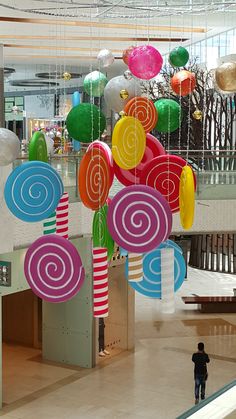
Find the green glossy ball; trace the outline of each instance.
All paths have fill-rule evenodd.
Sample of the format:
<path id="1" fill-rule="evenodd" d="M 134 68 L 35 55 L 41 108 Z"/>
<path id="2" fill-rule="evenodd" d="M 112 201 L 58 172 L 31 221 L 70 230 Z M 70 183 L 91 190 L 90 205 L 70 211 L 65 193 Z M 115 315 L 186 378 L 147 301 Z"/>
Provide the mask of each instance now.
<path id="1" fill-rule="evenodd" d="M 72 138 L 75 140 L 86 143 L 92 142 L 100 137 L 106 127 L 106 120 L 105 116 L 98 107 L 92 104 L 88 103 L 82 103 L 72 108 L 67 117 L 66 122 L 67 129 L 70 136 Z"/>
<path id="2" fill-rule="evenodd" d="M 182 113 L 180 105 L 174 100 L 170 99 L 160 99 L 153 104 L 155 105 L 158 115 L 158 120 L 156 125 L 156 129 L 160 132 L 163 133 L 172 132 L 179 128 L 180 124 L 182 120 Z"/>
<path id="3" fill-rule="evenodd" d="M 179 46 L 172 50 L 169 55 L 169 63 L 174 67 L 181 67 L 186 65 L 189 59 L 189 52 L 183 47 Z"/>
<path id="4" fill-rule="evenodd" d="M 95 97 L 99 97 L 103 95 L 105 87 L 108 82 L 106 76 L 102 73 L 98 71 L 93 71 L 86 76 L 84 80 L 83 87 L 84 85 L 84 91 L 89 95 Z"/>

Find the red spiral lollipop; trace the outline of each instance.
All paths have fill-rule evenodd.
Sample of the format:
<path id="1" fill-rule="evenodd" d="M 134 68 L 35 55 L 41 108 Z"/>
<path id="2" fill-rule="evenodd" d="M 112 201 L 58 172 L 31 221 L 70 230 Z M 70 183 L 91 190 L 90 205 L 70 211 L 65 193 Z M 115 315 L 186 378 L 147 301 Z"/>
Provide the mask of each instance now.
<path id="1" fill-rule="evenodd" d="M 81 199 L 85 206 L 93 210 L 97 210 L 105 204 L 108 197 L 110 186 L 110 169 L 107 158 L 102 150 L 98 148 L 93 148 L 88 150 L 81 161 L 79 173 L 79 191 Z"/>
<path id="2" fill-rule="evenodd" d="M 160 192 L 165 197 L 168 202 L 173 213 L 179 211 L 179 197 L 180 177 L 182 172 L 182 168 L 187 164 L 185 160 L 178 156 L 174 155 L 164 155 L 155 158 L 151 161 L 146 164 L 142 172 L 141 177 L 141 183 L 152 187 Z"/>
<path id="3" fill-rule="evenodd" d="M 135 184 L 140 184 L 140 179 L 142 171 L 146 163 L 150 161 L 155 157 L 166 154 L 166 152 L 159 140 L 149 133 L 146 136 L 146 146 L 143 158 L 139 165 L 137 165 L 135 169 L 125 170 L 121 168 L 114 162 L 114 168 L 115 174 L 117 178 L 123 185 L 128 186 Z"/>
<path id="4" fill-rule="evenodd" d="M 157 123 L 158 117 L 157 111 L 152 101 L 145 97 L 134 97 L 127 103 L 124 109 L 125 113 L 128 115 L 136 118 L 141 122 L 146 133 L 150 132 L 155 127 Z"/>

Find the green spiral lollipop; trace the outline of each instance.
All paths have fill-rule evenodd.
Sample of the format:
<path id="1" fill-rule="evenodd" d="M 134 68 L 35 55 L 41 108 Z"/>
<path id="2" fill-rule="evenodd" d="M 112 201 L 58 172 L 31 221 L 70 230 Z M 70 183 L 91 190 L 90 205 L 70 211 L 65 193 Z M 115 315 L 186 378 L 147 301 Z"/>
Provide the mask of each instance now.
<path id="1" fill-rule="evenodd" d="M 29 161 L 42 161 L 46 163 L 48 162 L 48 158 L 47 147 L 44 135 L 41 131 L 34 133 L 30 141 L 29 148 Z"/>
<path id="2" fill-rule="evenodd" d="M 93 243 L 94 247 L 103 247 L 107 248 L 108 254 L 108 260 L 111 260 L 112 257 L 114 252 L 114 241 L 111 236 L 108 230 L 107 223 L 107 216 L 108 206 L 105 204 L 104 206 L 94 213 L 93 222 Z"/>

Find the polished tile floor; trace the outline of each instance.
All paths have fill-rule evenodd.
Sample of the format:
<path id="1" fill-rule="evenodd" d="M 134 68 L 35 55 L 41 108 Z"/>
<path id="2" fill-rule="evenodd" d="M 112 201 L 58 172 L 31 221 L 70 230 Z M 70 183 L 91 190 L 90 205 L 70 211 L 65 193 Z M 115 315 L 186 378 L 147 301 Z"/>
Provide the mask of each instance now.
<path id="1" fill-rule="evenodd" d="M 160 302 L 136 296 L 136 351 L 119 354 L 111 359 L 109 357 L 93 370 L 88 370 L 45 363 L 40 362 L 40 353 L 36 350 L 5 345 L 3 362 L 4 374 L 3 380 L 5 405 L 0 415 L 10 419 L 84 419 L 101 418 L 173 419 L 193 405 L 193 366 L 191 360 L 191 355 L 200 340 L 204 342 L 211 359 L 209 367 L 209 379 L 207 385 L 207 396 L 236 378 L 236 314 L 203 314 L 198 312 L 195 306 L 186 308 L 181 300 L 181 295 L 197 294 L 202 295 L 233 295 L 232 289 L 236 286 L 236 276 L 203 272 L 189 269 L 189 277 L 176 296 L 176 312 L 170 315 L 162 314 Z"/>

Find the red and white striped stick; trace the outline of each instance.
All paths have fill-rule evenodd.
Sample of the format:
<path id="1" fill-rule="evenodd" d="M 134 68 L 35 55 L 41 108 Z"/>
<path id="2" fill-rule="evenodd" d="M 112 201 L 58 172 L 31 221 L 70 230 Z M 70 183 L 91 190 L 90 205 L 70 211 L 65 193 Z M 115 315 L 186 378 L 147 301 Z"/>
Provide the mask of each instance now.
<path id="1" fill-rule="evenodd" d="M 93 250 L 93 285 L 94 307 L 93 309 L 94 313 L 94 317 L 100 317 L 100 318 L 108 316 L 108 269 L 107 248 L 95 247 Z"/>
<path id="2" fill-rule="evenodd" d="M 60 235 L 66 239 L 68 239 L 68 219 L 69 201 L 69 197 L 68 192 L 65 192 L 62 196 L 57 207 L 56 212 L 56 234 Z"/>

